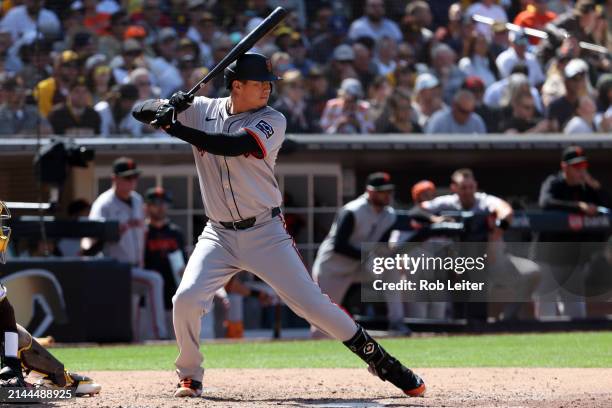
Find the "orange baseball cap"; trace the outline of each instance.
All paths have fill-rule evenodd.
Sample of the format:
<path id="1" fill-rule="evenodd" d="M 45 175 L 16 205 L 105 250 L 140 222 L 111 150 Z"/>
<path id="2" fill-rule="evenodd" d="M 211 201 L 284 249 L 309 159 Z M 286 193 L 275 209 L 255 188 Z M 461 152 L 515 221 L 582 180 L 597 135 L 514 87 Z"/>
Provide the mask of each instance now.
<path id="1" fill-rule="evenodd" d="M 142 26 L 136 25 L 131 25 L 125 30 L 124 35 L 124 41 L 125 39 L 134 38 L 142 38 L 146 37 L 146 31 Z"/>
<path id="2" fill-rule="evenodd" d="M 426 191 L 430 190 L 435 191 L 436 187 L 434 183 L 428 180 L 422 180 L 413 185 L 412 189 L 411 190 L 411 194 L 413 202 L 417 202 L 419 195 Z"/>

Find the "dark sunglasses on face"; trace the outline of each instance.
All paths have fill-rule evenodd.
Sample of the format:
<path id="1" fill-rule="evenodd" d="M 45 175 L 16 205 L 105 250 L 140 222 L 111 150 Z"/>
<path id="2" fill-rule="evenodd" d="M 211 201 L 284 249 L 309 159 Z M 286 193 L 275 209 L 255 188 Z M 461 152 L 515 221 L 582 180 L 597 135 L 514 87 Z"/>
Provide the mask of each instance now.
<path id="1" fill-rule="evenodd" d="M 533 111 L 535 108 L 535 106 L 530 104 L 523 104 L 522 107 L 523 109 Z"/>
<path id="2" fill-rule="evenodd" d="M 471 109 L 466 109 L 459 105 L 456 105 L 456 110 L 460 113 L 464 115 L 468 115 L 472 113 L 474 111 Z"/>

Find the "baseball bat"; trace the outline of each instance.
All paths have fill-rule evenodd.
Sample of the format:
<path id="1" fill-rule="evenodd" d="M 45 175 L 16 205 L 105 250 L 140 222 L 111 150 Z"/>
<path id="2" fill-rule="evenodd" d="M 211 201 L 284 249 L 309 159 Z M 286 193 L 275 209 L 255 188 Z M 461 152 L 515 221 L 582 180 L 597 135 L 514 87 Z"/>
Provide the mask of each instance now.
<path id="1" fill-rule="evenodd" d="M 285 18 L 288 13 L 283 7 L 278 7 L 269 15 L 251 32 L 238 43 L 234 47 L 217 65 L 210 70 L 208 74 L 197 83 L 188 93 L 190 97 L 195 95 L 201 87 L 211 80 L 215 76 L 222 71 L 239 57 L 253 47 L 253 45 L 272 30 L 273 28 Z"/>

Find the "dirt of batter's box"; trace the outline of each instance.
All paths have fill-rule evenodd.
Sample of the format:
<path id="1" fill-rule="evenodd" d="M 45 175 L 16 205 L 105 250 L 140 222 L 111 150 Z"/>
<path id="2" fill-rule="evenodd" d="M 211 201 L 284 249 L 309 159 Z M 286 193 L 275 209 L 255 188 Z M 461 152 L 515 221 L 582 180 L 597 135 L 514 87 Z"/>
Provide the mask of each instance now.
<path id="1" fill-rule="evenodd" d="M 71 406 L 104 408 L 109 407 L 135 408 L 230 407 L 541 407 L 571 408 L 594 407 L 612 408 L 612 369 L 548 368 L 435 368 L 415 370 L 425 378 L 428 390 L 425 398 L 408 398 L 392 385 L 372 376 L 365 369 L 211 369 L 206 371 L 204 382 L 205 388 L 202 398 L 178 399 L 172 396 L 177 380 L 174 372 L 148 371 L 115 372 L 109 371 L 84 373 L 102 385 L 102 392 L 98 396 L 63 402 L 55 402 L 49 405 L 55 407 Z"/>

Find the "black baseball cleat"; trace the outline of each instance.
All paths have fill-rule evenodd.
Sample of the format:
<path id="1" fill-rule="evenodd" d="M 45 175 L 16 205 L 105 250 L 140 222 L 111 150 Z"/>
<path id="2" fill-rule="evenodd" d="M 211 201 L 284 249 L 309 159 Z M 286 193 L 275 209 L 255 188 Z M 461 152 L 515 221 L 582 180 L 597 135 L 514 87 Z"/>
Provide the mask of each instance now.
<path id="1" fill-rule="evenodd" d="M 31 386 L 24 381 L 21 365 L 20 359 L 8 357 L 3 360 L 5 365 L 0 371 L 0 387 L 26 387 Z"/>
<path id="2" fill-rule="evenodd" d="M 411 397 L 423 397 L 426 391 L 426 387 L 423 379 L 411 370 L 406 367 L 393 357 L 389 356 L 384 362 L 378 364 L 378 366 L 369 365 L 368 370 L 371 374 L 377 376 L 384 381 L 389 381 L 397 387 L 401 389 L 405 394 Z"/>
<path id="3" fill-rule="evenodd" d="M 201 396 L 202 392 L 202 382 L 188 378 L 184 378 L 186 379 L 181 379 L 177 386 L 177 388 L 174 394 L 175 397 L 197 397 Z"/>
<path id="4" fill-rule="evenodd" d="M 362 327 L 358 325 L 355 335 L 350 339 L 343 343 L 352 351 L 368 364 L 368 371 L 379 378 L 384 381 L 388 381 L 397 387 L 410 397 L 420 397 L 424 396 L 426 389 L 424 382 L 420 377 L 387 352 L 382 346 L 365 331 Z"/>
<path id="5" fill-rule="evenodd" d="M 0 372 L 0 388 L 11 387 L 9 388 L 16 387 L 22 387 L 24 388 L 32 386 L 30 384 L 26 383 L 21 372 L 16 372 L 9 367 L 4 367 Z"/>

